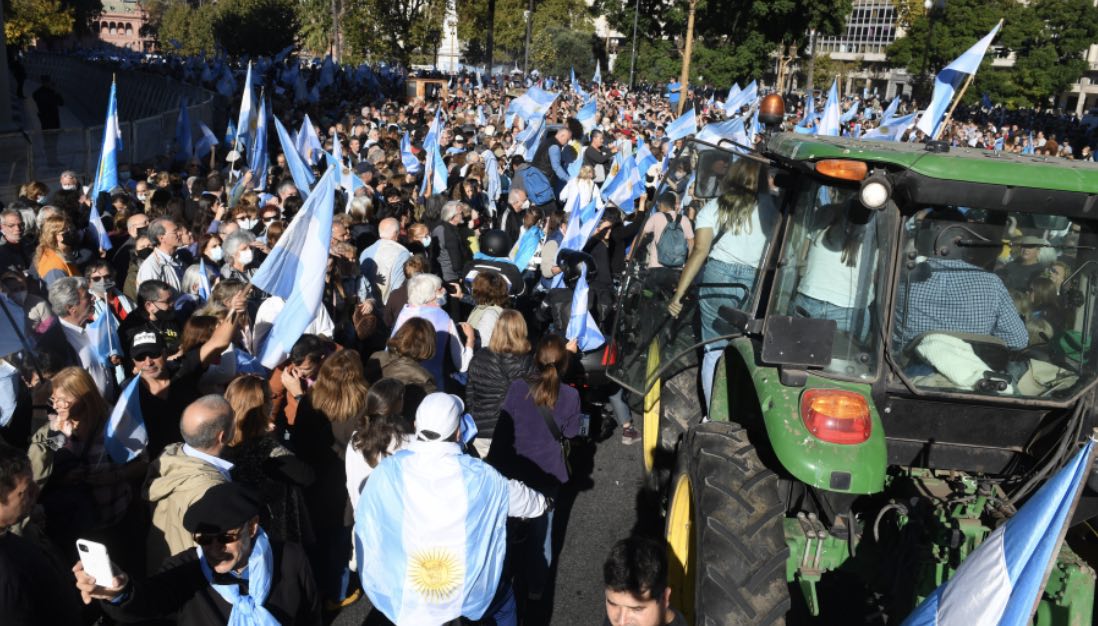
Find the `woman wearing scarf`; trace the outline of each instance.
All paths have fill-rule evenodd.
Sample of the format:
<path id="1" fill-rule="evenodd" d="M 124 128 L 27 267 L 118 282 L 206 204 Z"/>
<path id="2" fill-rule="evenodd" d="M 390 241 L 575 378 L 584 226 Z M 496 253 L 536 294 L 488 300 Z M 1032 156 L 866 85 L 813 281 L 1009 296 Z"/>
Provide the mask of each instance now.
<path id="1" fill-rule="evenodd" d="M 87 574 L 79 562 L 73 568 L 77 586 L 85 603 L 97 599 L 108 614 L 122 621 L 146 620 L 176 616 L 176 623 L 189 626 L 237 626 L 320 625 L 321 621 L 320 605 L 312 575 L 301 546 L 294 543 L 272 543 L 259 525 L 260 503 L 256 495 L 238 483 L 222 483 L 211 488 L 187 510 L 182 523 L 198 545 L 168 559 L 158 574 L 142 581 L 134 581 L 116 568 L 117 575 L 105 585 Z"/>

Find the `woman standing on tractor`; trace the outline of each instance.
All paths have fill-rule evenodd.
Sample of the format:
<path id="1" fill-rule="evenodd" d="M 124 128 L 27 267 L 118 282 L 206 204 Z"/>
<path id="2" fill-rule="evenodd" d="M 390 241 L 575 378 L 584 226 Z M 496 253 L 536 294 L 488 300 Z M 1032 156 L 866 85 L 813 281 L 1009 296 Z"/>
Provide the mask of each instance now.
<path id="1" fill-rule="evenodd" d="M 753 159 L 740 158 L 730 166 L 722 184 L 723 193 L 705 204 L 696 217 L 693 246 L 668 307 L 669 313 L 676 318 L 683 309 L 682 301 L 696 277 L 701 273 L 698 295 L 702 339 L 708 341 L 725 334 L 715 326 L 720 306 L 741 309 L 749 302 L 756 280 L 758 266 L 772 237 L 779 213 L 769 187 L 759 184 L 767 179 L 761 164 Z M 707 409 L 711 396 L 713 376 L 727 340 L 717 340 L 705 345 L 700 373 Z"/>

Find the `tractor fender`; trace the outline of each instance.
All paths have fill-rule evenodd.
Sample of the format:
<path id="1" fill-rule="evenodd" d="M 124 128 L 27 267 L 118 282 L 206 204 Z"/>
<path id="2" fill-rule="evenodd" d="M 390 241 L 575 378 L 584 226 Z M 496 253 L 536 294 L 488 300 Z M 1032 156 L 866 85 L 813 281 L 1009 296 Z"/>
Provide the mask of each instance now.
<path id="1" fill-rule="evenodd" d="M 797 480 L 822 490 L 855 494 L 871 494 L 883 491 L 887 468 L 887 450 L 884 429 L 872 398 L 871 385 L 830 379 L 808 373 L 803 386 L 789 386 L 782 384 L 779 369 L 758 363 L 752 340 L 745 337 L 731 341 L 718 370 L 718 379 L 725 385 L 714 385 L 714 398 L 718 398 L 717 389 L 726 390 L 729 406 L 723 412 L 714 407 L 710 416 L 734 416 L 738 421 L 749 414 L 760 421 L 775 458 L 785 471 Z M 839 389 L 860 394 L 866 398 L 870 412 L 871 426 L 869 439 L 859 444 L 838 444 L 822 441 L 810 432 L 802 419 L 800 405 L 803 393 L 811 389 Z"/>

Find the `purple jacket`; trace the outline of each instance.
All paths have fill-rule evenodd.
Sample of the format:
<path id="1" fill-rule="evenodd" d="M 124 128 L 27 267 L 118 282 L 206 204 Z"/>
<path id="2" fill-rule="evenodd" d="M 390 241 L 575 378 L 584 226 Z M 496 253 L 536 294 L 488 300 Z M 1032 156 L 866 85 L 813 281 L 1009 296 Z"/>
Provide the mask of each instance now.
<path id="1" fill-rule="evenodd" d="M 560 444 L 552 435 L 534 401 L 530 387 L 525 380 L 520 379 L 511 384 L 501 409 L 510 415 L 514 424 L 514 450 L 517 455 L 531 461 L 544 471 L 563 483 L 567 482 L 568 476 L 561 452 Z M 561 385 L 558 400 L 553 410 L 553 417 L 565 439 L 578 436 L 580 424 L 580 400 L 578 392 L 572 387 Z"/>

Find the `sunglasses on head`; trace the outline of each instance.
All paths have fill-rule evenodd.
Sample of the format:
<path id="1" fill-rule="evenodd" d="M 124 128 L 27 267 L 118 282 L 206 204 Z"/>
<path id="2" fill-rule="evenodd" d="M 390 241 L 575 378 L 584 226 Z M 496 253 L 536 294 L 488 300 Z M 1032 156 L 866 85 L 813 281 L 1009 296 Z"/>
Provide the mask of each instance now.
<path id="1" fill-rule="evenodd" d="M 193 533 L 192 538 L 197 545 L 204 546 L 208 546 L 216 542 L 217 543 L 223 545 L 236 542 L 243 534 L 243 529 L 237 529 L 235 530 L 219 533 Z"/>

